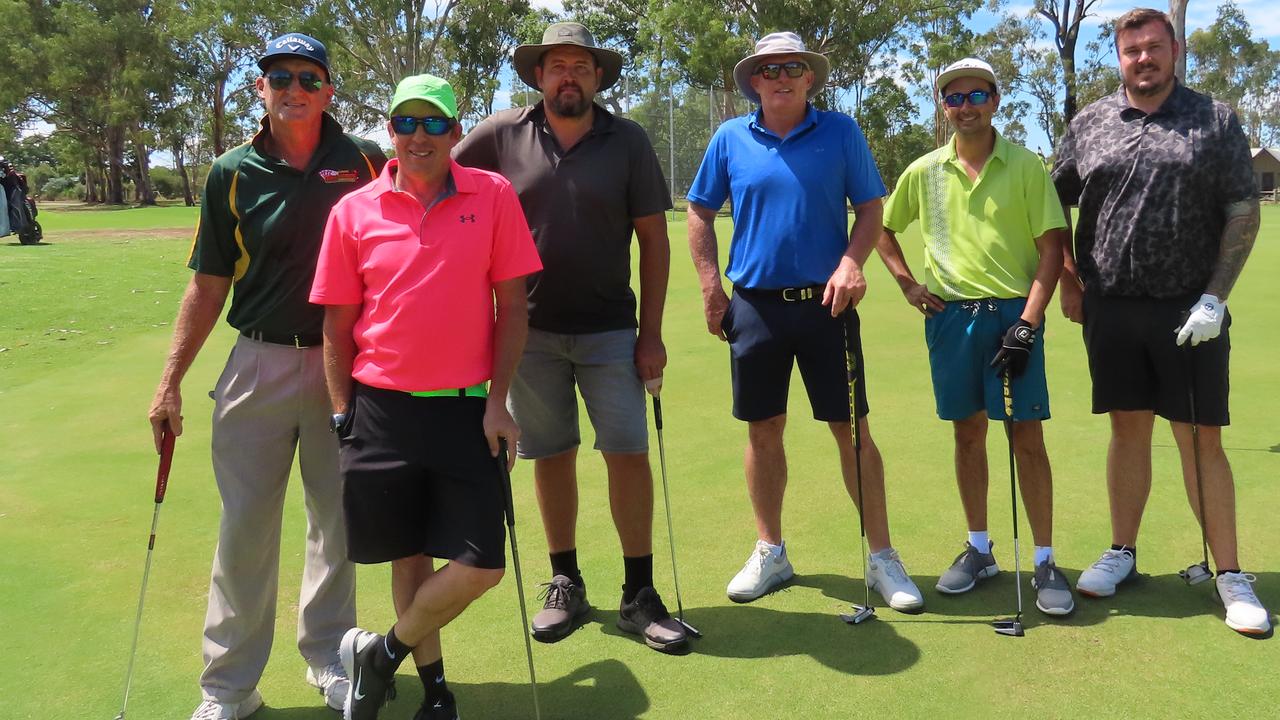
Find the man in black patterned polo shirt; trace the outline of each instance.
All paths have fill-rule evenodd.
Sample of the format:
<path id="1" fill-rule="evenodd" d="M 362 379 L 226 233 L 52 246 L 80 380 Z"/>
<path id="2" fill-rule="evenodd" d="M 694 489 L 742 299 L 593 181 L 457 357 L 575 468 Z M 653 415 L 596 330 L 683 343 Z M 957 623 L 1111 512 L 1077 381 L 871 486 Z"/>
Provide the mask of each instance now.
<path id="1" fill-rule="evenodd" d="M 1093 412 L 1110 414 L 1112 433 L 1107 466 L 1113 546 L 1080 575 L 1077 587 L 1083 595 L 1112 596 L 1118 584 L 1136 576 L 1136 538 L 1151 484 L 1151 437 L 1156 413 L 1169 420 L 1179 449 L 1186 490 L 1194 510 L 1203 503 L 1204 526 L 1218 569 L 1216 583 L 1229 626 L 1242 633 L 1265 634 L 1270 630 L 1269 616 L 1252 590 L 1253 576 L 1240 572 L 1237 554 L 1233 476 L 1221 444 L 1221 427 L 1228 424 L 1229 294 L 1253 245 L 1260 222 L 1248 144 L 1233 109 L 1180 85 L 1172 72 L 1179 48 L 1168 16 L 1158 10 L 1134 9 L 1116 20 L 1116 42 L 1123 88 L 1083 109 L 1073 120 L 1058 148 L 1053 176 L 1063 203 L 1080 207 L 1073 260 L 1069 249 L 1060 289 L 1064 315 L 1082 324 L 1093 385 Z"/>

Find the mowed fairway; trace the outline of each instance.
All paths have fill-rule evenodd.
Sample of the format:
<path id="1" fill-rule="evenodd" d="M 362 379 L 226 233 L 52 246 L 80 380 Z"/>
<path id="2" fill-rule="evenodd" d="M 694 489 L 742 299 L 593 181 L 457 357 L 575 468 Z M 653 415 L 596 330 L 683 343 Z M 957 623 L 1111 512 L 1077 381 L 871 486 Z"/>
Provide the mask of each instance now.
<path id="1" fill-rule="evenodd" d="M 953 478 L 950 427 L 935 417 L 921 322 L 877 260 L 871 262 L 869 295 L 861 306 L 873 432 L 885 458 L 893 541 L 926 596 L 927 612 L 912 617 L 881 608 L 876 621 L 850 628 L 836 616 L 862 594 L 855 509 L 842 488 L 830 432 L 812 420 L 796 373 L 787 439 L 791 478 L 783 522 L 798 577 L 792 587 L 745 606 L 728 602 L 723 589 L 750 551 L 755 536 L 741 471 L 746 427 L 731 418 L 727 348 L 706 333 L 682 218 L 671 226 L 673 265 L 665 328 L 669 362 L 664 389 L 665 440 L 687 618 L 706 634 L 687 657 L 662 656 L 614 628 L 622 571 L 603 475 L 588 426 L 580 466 L 579 556 L 596 611 L 588 624 L 557 645 L 534 644 L 544 718 L 620 718 L 1270 717 L 1279 700 L 1280 643 L 1247 639 L 1227 629 L 1210 584 L 1187 588 L 1175 573 L 1200 557 L 1199 533 L 1187 504 L 1167 423 L 1156 423 L 1153 492 L 1139 542 L 1143 580 L 1108 600 L 1080 599 L 1074 617 L 1049 622 L 1033 608 L 1027 575 L 1026 638 L 997 637 L 987 623 L 1012 611 L 1014 592 L 1006 445 L 998 424 L 989 432 L 991 528 L 1003 574 L 964 597 L 941 597 L 932 587 L 963 542 L 963 519 Z M 0 719 L 111 719 L 119 708 L 151 513 L 156 461 L 145 416 L 168 346 L 171 324 L 189 272 L 185 267 L 194 210 L 167 209 L 43 214 L 47 246 L 23 247 L 0 240 L 0 629 Z M 184 381 L 186 432 L 179 440 L 159 530 L 129 710 L 130 718 L 185 719 L 199 700 L 200 636 L 220 508 L 209 462 L 209 392 L 236 335 L 223 323 Z M 1241 558 L 1263 601 L 1280 610 L 1280 525 L 1273 519 L 1280 494 L 1280 425 L 1277 421 L 1280 284 L 1280 207 L 1268 206 L 1253 257 L 1232 296 L 1232 424 L 1224 438 L 1236 476 Z M 1062 319 L 1054 300 L 1046 338 L 1053 416 L 1045 431 L 1056 481 L 1056 557 L 1072 580 L 1110 543 L 1104 467 L 1109 425 L 1089 412 L 1090 391 L 1079 328 Z M 513 572 L 443 634 L 447 669 L 464 718 L 533 717 Z M 305 521 L 296 481 L 286 504 L 275 649 L 260 686 L 267 703 L 257 720 L 331 720 L 294 647 Z M 519 536 L 531 615 L 549 567 L 526 462 L 514 474 Z M 360 569 L 360 625 L 382 632 L 393 622 L 386 567 Z M 407 720 L 422 697 L 418 679 L 407 664 L 399 675 L 400 696 L 381 716 Z M 675 610 L 660 496 L 654 523 L 658 588 Z M 909 232 L 902 243 L 917 270 L 921 264 L 918 235 Z M 1023 516 L 1023 569 L 1030 567 L 1030 535 Z M 722 220 L 722 251 L 731 230 Z"/>

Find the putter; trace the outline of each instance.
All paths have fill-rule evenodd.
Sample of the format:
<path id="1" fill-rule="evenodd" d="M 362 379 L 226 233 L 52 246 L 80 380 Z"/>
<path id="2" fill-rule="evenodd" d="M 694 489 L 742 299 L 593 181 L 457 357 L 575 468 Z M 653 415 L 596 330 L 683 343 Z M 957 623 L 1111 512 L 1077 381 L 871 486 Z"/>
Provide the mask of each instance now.
<path id="1" fill-rule="evenodd" d="M 851 435 L 855 453 L 855 473 L 858 499 L 857 506 L 861 548 L 860 552 L 864 590 L 864 605 L 852 604 L 853 613 L 840 613 L 840 618 L 848 624 L 856 625 L 875 617 L 875 609 L 871 602 L 867 569 L 866 535 L 863 510 L 862 474 L 860 453 L 861 449 L 860 433 L 857 426 L 855 394 L 857 368 L 856 361 L 851 346 L 849 332 L 852 315 L 851 308 L 846 314 L 843 323 L 845 364 L 848 378 L 848 389 Z"/>
<path id="2" fill-rule="evenodd" d="M 677 621 L 683 626 L 688 634 L 696 638 L 702 638 L 702 633 L 685 620 L 677 570 L 675 543 L 669 496 L 663 434 L 663 423 L 661 405 L 659 394 L 661 387 L 661 381 L 659 377 L 656 386 L 650 386 L 650 381 L 646 381 L 646 387 L 651 394 L 654 412 L 656 432 L 658 440 L 661 476 L 669 538 L 669 544 L 671 555 L 673 581 L 678 611 Z"/>
<path id="3" fill-rule="evenodd" d="M 1201 531 L 1202 545 L 1202 562 L 1191 566 L 1179 572 L 1179 576 L 1189 585 L 1200 584 L 1213 578 L 1208 559 L 1207 538 L 1207 520 L 1204 509 L 1203 482 L 1198 437 L 1198 417 L 1195 398 L 1196 392 L 1194 355 L 1190 345 L 1185 347 L 1189 377 L 1188 388 L 1188 399 L 1191 418 L 1192 443 L 1199 515 L 1198 519 Z"/>
<path id="4" fill-rule="evenodd" d="M 1005 412 L 1004 425 L 1008 446 L 1013 526 L 1013 536 L 1015 559 L 1015 582 L 1017 602 L 1016 616 L 1011 619 L 997 619 L 991 624 L 997 634 L 1016 637 L 1024 637 L 1024 631 L 1021 619 L 1023 604 L 1021 588 L 1019 536 L 1018 525 L 1018 497 L 1013 439 L 1013 407 L 1009 371 L 1007 363 L 1001 372 Z"/>
<path id="5" fill-rule="evenodd" d="M 160 457 L 157 474 L 154 498 L 154 509 L 139 597 L 127 670 L 125 679 L 122 706 L 115 720 L 124 720 L 126 712 L 139 637 L 146 589 L 148 582 L 160 510 L 166 492 L 174 448 L 175 437 L 166 423 L 162 431 Z"/>
<path id="6" fill-rule="evenodd" d="M 524 591 L 516 535 L 512 490 L 508 460 L 508 446 L 505 438 L 500 438 L 498 463 L 501 469 L 505 519 L 510 541 L 522 622 L 522 632 L 526 649 L 526 655 L 533 694 L 533 700 L 536 720 L 541 718 L 537 683 L 532 650 Z"/>

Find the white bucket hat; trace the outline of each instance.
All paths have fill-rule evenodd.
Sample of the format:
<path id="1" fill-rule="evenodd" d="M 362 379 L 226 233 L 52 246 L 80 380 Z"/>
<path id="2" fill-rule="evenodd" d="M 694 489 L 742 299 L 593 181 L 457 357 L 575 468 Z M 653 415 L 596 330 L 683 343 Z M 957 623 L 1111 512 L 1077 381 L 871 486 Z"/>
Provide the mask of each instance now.
<path id="1" fill-rule="evenodd" d="M 799 36 L 793 32 L 775 32 L 765 36 L 757 42 L 753 54 L 736 63 L 733 73 L 735 81 L 741 94 L 754 103 L 760 104 L 760 96 L 751 88 L 750 77 L 763 59 L 770 56 L 789 55 L 802 55 L 814 74 L 814 81 L 807 94 L 807 99 L 811 99 L 818 94 L 825 85 L 829 75 L 830 65 L 826 57 L 818 53 L 808 51 Z"/>

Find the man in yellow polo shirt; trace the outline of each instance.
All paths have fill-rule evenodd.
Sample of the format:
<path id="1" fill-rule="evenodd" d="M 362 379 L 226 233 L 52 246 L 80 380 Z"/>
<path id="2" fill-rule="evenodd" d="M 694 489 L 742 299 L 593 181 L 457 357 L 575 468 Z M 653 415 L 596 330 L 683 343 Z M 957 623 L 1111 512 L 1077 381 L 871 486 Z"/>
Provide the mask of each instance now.
<path id="1" fill-rule="evenodd" d="M 1046 614 L 1060 616 L 1073 612 L 1074 600 L 1068 583 L 1054 563 L 1052 547 L 1052 479 L 1040 422 L 1050 417 L 1042 340 L 1045 309 L 1059 276 L 1065 219 L 1044 164 L 1037 155 L 1000 137 L 990 123 L 1000 101 L 996 76 L 988 63 L 969 57 L 951 65 L 938 77 L 937 88 L 955 132 L 950 143 L 914 161 L 904 172 L 884 209 L 884 232 L 877 249 L 911 305 L 925 315 L 925 333 L 939 418 L 953 422 L 957 481 L 969 531 L 964 550 L 936 584 L 941 593 L 960 594 L 999 572 L 987 530 L 987 471 L 986 436 L 989 418 L 1006 419 L 1001 374 L 1009 372 L 1013 407 L 1012 438 L 1024 504 L 1034 536 L 1037 607 Z M 895 236 L 920 218 L 925 252 L 925 283 L 915 281 Z"/>

